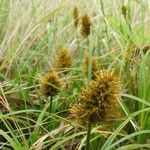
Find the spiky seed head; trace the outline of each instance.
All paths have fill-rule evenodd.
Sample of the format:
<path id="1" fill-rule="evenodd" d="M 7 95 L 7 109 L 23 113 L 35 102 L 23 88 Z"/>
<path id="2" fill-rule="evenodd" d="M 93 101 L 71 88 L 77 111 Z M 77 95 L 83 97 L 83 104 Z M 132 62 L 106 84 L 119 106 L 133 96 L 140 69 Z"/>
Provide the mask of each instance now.
<path id="1" fill-rule="evenodd" d="M 90 35 L 91 27 L 91 21 L 88 15 L 86 14 L 82 16 L 81 21 L 81 35 L 86 38 L 87 37 Z"/>
<path id="2" fill-rule="evenodd" d="M 59 77 L 56 72 L 57 71 L 50 71 L 50 72 L 46 74 L 46 75 L 41 78 L 40 83 L 40 90 L 42 94 L 48 97 L 49 96 L 53 96 L 55 95 L 60 91 L 61 81 Z"/>
<path id="3" fill-rule="evenodd" d="M 88 115 L 87 110 L 82 107 L 83 106 L 79 104 L 75 104 L 75 106 L 74 104 L 70 110 L 71 116 L 72 118 L 76 118 L 76 121 L 81 120 L 83 120 L 81 119 L 86 120 L 82 118 L 84 118 L 88 117 Z"/>
<path id="4" fill-rule="evenodd" d="M 80 103 L 74 106 L 70 109 L 71 115 L 73 118 L 78 120 L 78 122 L 86 124 L 90 121 L 92 122 L 90 123 L 104 122 L 102 123 L 106 122 L 111 119 L 115 119 L 119 117 L 120 114 L 118 100 L 119 100 L 121 96 L 120 97 L 121 90 L 121 86 L 120 82 L 114 74 L 114 72 L 106 70 L 101 70 L 97 75 L 95 80 L 92 80 L 86 87 L 82 89 L 80 94 L 79 97 Z M 80 112 L 81 110 L 81 114 Z"/>
<path id="5" fill-rule="evenodd" d="M 145 45 L 141 47 L 137 46 L 135 46 L 132 48 L 133 50 L 131 57 L 131 59 L 134 59 L 135 57 L 139 58 L 141 50 L 145 55 L 147 51 L 150 50 L 150 45 Z"/>
<path id="6" fill-rule="evenodd" d="M 88 77 L 88 74 L 90 62 L 91 62 L 91 69 L 92 79 L 95 79 L 96 75 L 96 73 L 98 70 L 98 69 L 100 66 L 97 61 L 96 58 L 93 57 L 88 54 L 90 53 L 86 53 L 84 56 L 83 61 L 84 70 L 83 68 L 85 76 Z"/>
<path id="7" fill-rule="evenodd" d="M 150 45 L 145 45 L 142 49 L 144 54 L 146 54 L 146 52 L 150 49 Z"/>
<path id="8" fill-rule="evenodd" d="M 121 8 L 122 14 L 124 17 L 125 19 L 127 15 L 127 6 L 123 5 L 122 6 Z"/>
<path id="9" fill-rule="evenodd" d="M 65 49 L 61 49 L 58 55 L 58 57 L 56 63 L 56 67 L 59 69 L 67 69 L 71 67 L 72 65 L 72 58 L 70 52 L 69 54 L 69 50 L 64 48 Z M 67 70 L 66 71 L 67 73 Z"/>
<path id="10" fill-rule="evenodd" d="M 76 6 L 73 11 L 74 24 L 76 28 L 77 27 L 79 22 L 78 9 Z"/>

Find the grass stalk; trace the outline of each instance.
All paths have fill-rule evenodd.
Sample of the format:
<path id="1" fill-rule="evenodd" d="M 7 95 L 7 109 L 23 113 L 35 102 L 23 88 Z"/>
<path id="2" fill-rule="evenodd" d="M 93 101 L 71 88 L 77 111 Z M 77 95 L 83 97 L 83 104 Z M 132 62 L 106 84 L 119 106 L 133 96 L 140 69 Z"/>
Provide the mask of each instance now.
<path id="1" fill-rule="evenodd" d="M 47 98 L 49 99 L 49 103 L 50 104 L 49 107 L 49 112 L 52 113 L 52 103 L 53 97 L 51 96 Z"/>
<path id="2" fill-rule="evenodd" d="M 89 120 L 88 125 L 87 133 L 86 144 L 86 150 L 90 150 L 90 143 L 91 129 L 92 124 Z"/>
<path id="3" fill-rule="evenodd" d="M 103 17 L 107 17 L 105 15 L 104 4 L 103 0 L 100 0 L 101 9 L 103 16 Z M 104 18 L 105 28 L 106 34 L 108 40 L 109 42 L 109 37 L 108 33 L 107 24 Z"/>
<path id="4" fill-rule="evenodd" d="M 80 44 L 78 32 L 76 27 L 76 35 L 77 41 L 78 49 L 80 52 Z"/>

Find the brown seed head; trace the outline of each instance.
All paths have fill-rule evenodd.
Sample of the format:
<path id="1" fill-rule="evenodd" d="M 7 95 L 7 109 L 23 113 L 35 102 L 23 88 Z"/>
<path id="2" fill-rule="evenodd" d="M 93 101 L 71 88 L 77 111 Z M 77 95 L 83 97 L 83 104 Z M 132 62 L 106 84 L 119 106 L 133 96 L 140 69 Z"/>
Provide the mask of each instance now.
<path id="1" fill-rule="evenodd" d="M 89 17 L 86 13 L 83 17 L 82 15 L 81 22 L 81 35 L 86 38 L 87 37 L 90 35 L 91 26 L 91 22 Z"/>
<path id="2" fill-rule="evenodd" d="M 124 17 L 125 19 L 127 15 L 127 7 L 124 5 L 123 4 L 121 8 L 122 14 Z"/>
<path id="3" fill-rule="evenodd" d="M 90 58 L 90 56 L 87 52 L 84 56 L 83 63 L 84 67 L 83 71 L 84 69 L 84 73 L 87 78 L 88 76 L 88 74 L 90 62 L 91 62 L 91 69 L 92 79 L 95 79 L 97 70 L 98 70 L 99 66 L 98 62 L 97 61 L 94 57 L 91 56 Z"/>
<path id="4" fill-rule="evenodd" d="M 66 69 L 71 67 L 72 65 L 72 58 L 68 50 L 69 49 L 61 49 L 58 55 L 58 57 L 56 63 L 56 67 L 60 69 Z"/>
<path id="5" fill-rule="evenodd" d="M 86 124 L 90 121 L 93 123 L 100 122 L 107 122 L 108 120 L 118 118 L 120 114 L 119 110 L 119 106 L 118 101 L 120 99 L 121 87 L 120 82 L 114 74 L 114 73 L 107 70 L 102 70 L 97 74 L 96 79 L 91 81 L 85 88 L 83 88 L 79 96 L 80 104 L 78 104 L 74 106 L 70 109 L 71 115 L 74 119 L 77 119 L 79 123 Z"/>
<path id="6" fill-rule="evenodd" d="M 60 90 L 59 89 L 61 85 L 61 82 L 59 77 L 55 71 L 52 71 L 48 73 L 41 79 L 40 86 L 40 90 L 42 94 L 48 97 L 49 96 L 53 96 L 57 94 Z"/>
<path id="7" fill-rule="evenodd" d="M 146 45 L 143 47 L 143 51 L 145 55 L 147 51 L 150 50 L 150 45 Z"/>
<path id="8" fill-rule="evenodd" d="M 76 6 L 73 11 L 74 24 L 76 28 L 77 27 L 79 22 L 78 10 Z"/>

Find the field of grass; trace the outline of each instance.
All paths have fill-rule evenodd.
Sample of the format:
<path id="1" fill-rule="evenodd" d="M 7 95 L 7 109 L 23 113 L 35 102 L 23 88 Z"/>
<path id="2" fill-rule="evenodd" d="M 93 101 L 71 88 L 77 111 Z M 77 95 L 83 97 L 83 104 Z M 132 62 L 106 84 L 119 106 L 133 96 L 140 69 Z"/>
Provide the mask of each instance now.
<path id="1" fill-rule="evenodd" d="M 133 150 L 150 150 L 150 47 L 150 0 L 47 0 L 0 0 L 0 150 Z"/>

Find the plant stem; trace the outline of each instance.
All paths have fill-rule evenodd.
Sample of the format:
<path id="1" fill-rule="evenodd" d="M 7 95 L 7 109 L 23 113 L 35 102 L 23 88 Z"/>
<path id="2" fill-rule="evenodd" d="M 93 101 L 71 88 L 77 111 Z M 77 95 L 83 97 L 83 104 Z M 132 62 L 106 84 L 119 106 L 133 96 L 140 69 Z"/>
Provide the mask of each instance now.
<path id="1" fill-rule="evenodd" d="M 86 40 L 87 44 L 87 50 L 88 54 L 90 51 L 89 46 L 90 48 L 90 41 L 88 36 Z"/>
<path id="2" fill-rule="evenodd" d="M 103 0 L 100 0 L 101 9 L 103 16 L 104 17 L 105 17 L 104 5 Z M 107 23 L 105 19 L 104 18 L 105 27 L 106 34 L 108 41 L 109 39 L 108 31 L 107 27 Z"/>
<path id="3" fill-rule="evenodd" d="M 91 53 L 89 53 L 89 57 L 88 68 L 88 82 L 89 80 L 89 83 L 92 78 L 92 57 Z"/>
<path id="4" fill-rule="evenodd" d="M 86 144 L 86 150 L 90 150 L 90 142 L 91 128 L 91 122 L 89 120 L 88 125 L 87 135 Z"/>
<path id="5" fill-rule="evenodd" d="M 50 114 L 52 111 L 52 96 L 50 96 L 49 99 L 50 104 L 49 109 Z"/>
<path id="6" fill-rule="evenodd" d="M 77 27 L 76 28 L 76 34 L 77 40 L 78 48 L 80 51 L 80 44 L 78 32 Z"/>

